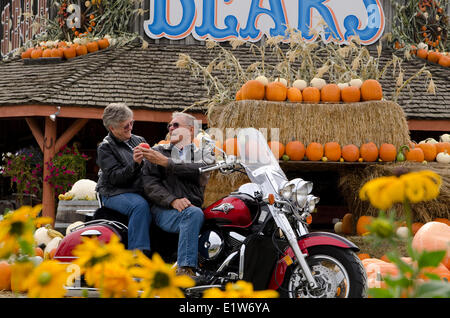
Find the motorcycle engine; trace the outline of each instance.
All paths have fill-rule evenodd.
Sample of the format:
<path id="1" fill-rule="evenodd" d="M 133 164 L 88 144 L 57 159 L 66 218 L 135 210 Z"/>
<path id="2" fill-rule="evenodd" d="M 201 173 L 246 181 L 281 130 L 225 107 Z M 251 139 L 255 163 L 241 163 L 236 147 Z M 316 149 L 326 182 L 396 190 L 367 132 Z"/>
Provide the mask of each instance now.
<path id="1" fill-rule="evenodd" d="M 200 235 L 199 240 L 199 247 L 200 261 L 210 261 L 217 260 L 223 252 L 224 248 L 224 241 L 222 237 L 216 232 L 212 230 L 208 230 Z"/>

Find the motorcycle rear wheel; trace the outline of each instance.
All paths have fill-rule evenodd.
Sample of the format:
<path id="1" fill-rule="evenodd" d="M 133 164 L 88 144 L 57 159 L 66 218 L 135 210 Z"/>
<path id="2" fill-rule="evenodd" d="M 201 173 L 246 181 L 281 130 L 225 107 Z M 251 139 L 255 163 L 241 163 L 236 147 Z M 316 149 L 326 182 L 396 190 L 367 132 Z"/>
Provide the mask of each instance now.
<path id="1" fill-rule="evenodd" d="M 367 280 L 367 275 L 361 262 L 355 253 L 351 250 L 330 246 L 317 246 L 308 249 L 308 256 L 306 260 L 311 269 L 319 288 L 314 290 L 310 288 L 301 268 L 299 264 L 288 267 L 281 288 L 278 290 L 281 297 L 292 298 L 366 298 L 368 289 Z"/>

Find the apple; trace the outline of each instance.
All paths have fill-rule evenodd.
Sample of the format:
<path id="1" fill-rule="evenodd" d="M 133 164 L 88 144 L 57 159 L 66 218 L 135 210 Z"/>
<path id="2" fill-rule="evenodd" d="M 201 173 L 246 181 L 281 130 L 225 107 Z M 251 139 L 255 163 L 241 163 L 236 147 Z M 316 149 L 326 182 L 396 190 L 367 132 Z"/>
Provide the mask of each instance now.
<path id="1" fill-rule="evenodd" d="M 137 146 L 139 147 L 146 148 L 146 149 L 150 149 L 150 148 L 149 144 L 145 143 L 141 143 Z"/>

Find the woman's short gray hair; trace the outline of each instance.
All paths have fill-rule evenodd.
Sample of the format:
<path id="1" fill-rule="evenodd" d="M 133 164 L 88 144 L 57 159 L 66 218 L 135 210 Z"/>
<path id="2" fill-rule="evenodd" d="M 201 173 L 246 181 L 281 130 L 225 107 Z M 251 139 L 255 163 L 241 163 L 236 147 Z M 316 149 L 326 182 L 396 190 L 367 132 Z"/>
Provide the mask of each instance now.
<path id="1" fill-rule="evenodd" d="M 174 119 L 177 117 L 183 117 L 184 121 L 184 124 L 188 125 L 186 126 L 190 126 L 194 127 L 195 125 L 196 118 L 193 116 L 189 114 L 181 112 L 175 112 L 173 113 L 172 114 L 172 119 Z"/>
<path id="2" fill-rule="evenodd" d="M 102 118 L 105 128 L 109 130 L 109 127 L 117 127 L 119 123 L 123 122 L 133 117 L 133 113 L 131 109 L 124 103 L 110 103 L 104 110 Z"/>

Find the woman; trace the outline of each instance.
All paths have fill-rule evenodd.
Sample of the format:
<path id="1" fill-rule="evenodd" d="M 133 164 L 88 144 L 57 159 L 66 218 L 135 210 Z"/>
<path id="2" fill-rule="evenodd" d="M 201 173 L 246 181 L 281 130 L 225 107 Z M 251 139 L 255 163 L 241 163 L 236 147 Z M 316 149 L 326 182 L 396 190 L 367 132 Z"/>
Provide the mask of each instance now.
<path id="1" fill-rule="evenodd" d="M 151 215 L 149 205 L 146 199 L 141 196 L 142 191 L 141 170 L 143 163 L 143 153 L 138 145 L 145 142 L 144 138 L 131 133 L 133 126 L 133 113 L 129 107 L 123 103 L 111 103 L 105 109 L 103 115 L 103 124 L 109 133 L 99 145 L 97 149 L 97 163 L 100 168 L 100 174 L 97 189 L 101 197 L 104 206 L 117 211 L 129 217 L 128 230 L 128 250 L 138 249 L 143 251 L 145 255 L 150 255 L 150 244 L 149 231 L 151 220 Z"/>

